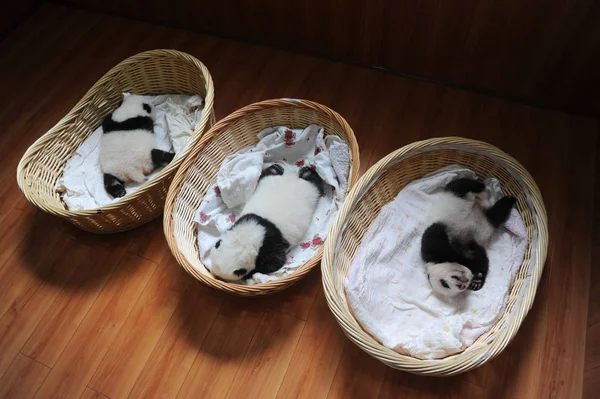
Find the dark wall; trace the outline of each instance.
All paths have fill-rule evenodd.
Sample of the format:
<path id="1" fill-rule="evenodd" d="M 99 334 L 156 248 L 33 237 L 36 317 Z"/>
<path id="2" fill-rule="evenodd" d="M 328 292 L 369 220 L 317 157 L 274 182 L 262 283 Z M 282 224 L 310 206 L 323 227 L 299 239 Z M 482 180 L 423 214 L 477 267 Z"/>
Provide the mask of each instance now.
<path id="1" fill-rule="evenodd" d="M 63 2 L 146 20 L 211 32 L 224 36 L 265 43 L 315 54 L 322 54 L 371 65 L 377 65 L 398 71 L 513 96 L 544 105 L 589 113 L 600 113 L 600 94 L 594 86 L 600 86 L 600 2 L 592 0 L 462 0 L 458 1 L 410 0 L 130 0 L 67 0 Z"/>
<path id="2" fill-rule="evenodd" d="M 4 0 L 0 6 L 0 39 L 2 39 L 18 25 L 26 19 L 28 18 L 39 5 L 41 0 Z"/>

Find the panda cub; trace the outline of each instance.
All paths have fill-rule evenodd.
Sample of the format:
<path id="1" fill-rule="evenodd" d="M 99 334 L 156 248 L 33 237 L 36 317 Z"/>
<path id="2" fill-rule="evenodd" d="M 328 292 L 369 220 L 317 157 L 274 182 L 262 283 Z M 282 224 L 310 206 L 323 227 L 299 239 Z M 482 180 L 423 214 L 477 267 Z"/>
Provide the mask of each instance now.
<path id="1" fill-rule="evenodd" d="M 506 222 L 516 201 L 515 197 L 505 196 L 493 204 L 484 184 L 478 180 L 467 178 L 462 178 L 449 183 L 433 208 L 429 216 L 429 226 L 422 236 L 421 255 L 427 266 L 427 274 L 434 291 L 445 296 L 454 296 L 468 289 L 476 291 L 483 287 L 488 272 L 489 264 L 486 249 L 495 231 Z"/>
<path id="2" fill-rule="evenodd" d="M 175 154 L 163 151 L 155 148 L 154 124 L 154 108 L 140 96 L 131 95 L 125 96 L 120 106 L 103 120 L 102 126 L 103 132 L 100 147 L 100 164 L 103 174 L 105 190 L 115 199 L 126 195 L 125 184 L 130 182 L 141 183 L 145 181 L 147 176 L 157 167 L 166 165 L 173 160 Z"/>
<path id="3" fill-rule="evenodd" d="M 300 244 L 312 220 L 319 198 L 324 192 L 324 182 L 315 170 L 305 166 L 298 172 L 286 170 L 279 164 L 275 164 L 262 171 L 256 190 L 244 207 L 240 216 L 234 225 L 226 232 L 211 251 L 212 274 L 224 280 L 235 281 L 248 279 L 255 273 L 267 274 L 277 271 L 285 264 L 289 249 Z"/>

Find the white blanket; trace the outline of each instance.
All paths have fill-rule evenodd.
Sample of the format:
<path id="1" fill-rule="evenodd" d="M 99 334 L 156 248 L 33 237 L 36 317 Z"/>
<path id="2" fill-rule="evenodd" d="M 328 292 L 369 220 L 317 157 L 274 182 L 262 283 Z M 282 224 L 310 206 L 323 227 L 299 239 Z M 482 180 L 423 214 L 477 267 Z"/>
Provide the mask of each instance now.
<path id="1" fill-rule="evenodd" d="M 319 200 L 312 224 L 309 228 L 301 245 L 290 250 L 286 264 L 279 270 L 268 275 L 256 273 L 244 283 L 255 284 L 279 279 L 294 272 L 298 267 L 310 260 L 326 238 L 329 226 L 335 216 L 347 190 L 350 165 L 349 149 L 347 143 L 337 136 L 325 135 L 322 126 L 311 125 L 304 129 L 291 130 L 285 127 L 268 128 L 258 134 L 259 143 L 227 157 L 222 164 L 215 181 L 208 191 L 194 218 L 198 231 L 198 242 L 201 261 L 210 270 L 210 251 L 223 233 L 232 226 L 244 205 L 253 193 L 257 185 L 258 179 L 263 169 L 276 162 L 297 170 L 305 166 L 313 166 L 326 183 L 325 196 Z"/>
<path id="2" fill-rule="evenodd" d="M 72 157 L 67 162 L 62 176 L 57 185 L 57 189 L 69 210 L 77 210 L 94 209 L 118 201 L 107 194 L 104 187 L 102 171 L 99 162 L 100 141 L 103 133 L 100 126 L 83 142 Z M 166 151 L 172 151 L 179 152 L 187 143 L 201 117 L 202 98 L 198 96 L 176 95 L 160 95 L 158 96 L 144 96 L 155 108 L 155 120 L 154 129 L 156 140 L 156 148 Z M 128 194 L 136 192 L 143 184 L 126 184 L 126 190 Z M 149 181 L 156 176 L 162 168 L 154 171 L 148 178 Z M 124 96 L 131 95 L 124 92 Z"/>
<path id="3" fill-rule="evenodd" d="M 463 351 L 481 335 L 492 327 L 505 308 L 510 285 L 522 262 L 528 241 L 524 223 L 514 208 L 505 226 L 496 235 L 487 251 L 490 263 L 489 271 L 484 287 L 478 291 L 468 291 L 453 299 L 443 299 L 434 295 L 427 278 L 425 265 L 420 256 L 420 239 L 426 227 L 427 214 L 437 195 L 446 184 L 459 177 L 477 177 L 469 170 L 455 165 L 440 170 L 411 183 L 402 190 L 393 201 L 384 206 L 364 237 L 345 281 L 347 297 L 357 319 L 374 337 L 384 345 L 400 353 L 423 359 L 438 359 Z M 500 184 L 495 178 L 485 182 L 494 200 L 501 196 Z"/>

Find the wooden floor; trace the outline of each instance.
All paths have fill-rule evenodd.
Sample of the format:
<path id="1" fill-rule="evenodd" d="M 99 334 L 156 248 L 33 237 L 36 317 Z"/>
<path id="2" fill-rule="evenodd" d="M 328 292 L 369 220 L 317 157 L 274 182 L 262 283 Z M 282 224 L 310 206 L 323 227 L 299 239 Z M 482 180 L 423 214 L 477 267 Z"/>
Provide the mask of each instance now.
<path id="1" fill-rule="evenodd" d="M 4 94 L 0 111 L 0 300 L 0 397 L 5 398 L 285 398 L 428 398 L 432 397 L 481 398 L 581 398 L 586 377 L 586 396 L 591 399 L 600 387 L 600 309 L 591 308 L 588 329 L 588 306 L 592 254 L 600 255 L 598 240 L 592 247 L 594 195 L 598 128 L 597 121 L 539 109 L 324 60 L 163 27 L 47 5 L 0 44 L 0 93 Z M 361 150 L 362 171 L 392 150 L 416 140 L 434 136 L 457 135 L 486 140 L 516 157 L 533 175 L 542 191 L 548 212 L 551 240 L 546 267 L 534 306 L 515 339 L 500 356 L 479 369 L 448 379 L 419 377 L 392 370 L 364 354 L 347 340 L 326 306 L 318 270 L 294 287 L 273 297 L 255 300 L 234 298 L 201 285 L 184 273 L 171 256 L 158 221 L 131 232 L 106 237 L 87 234 L 30 206 L 16 186 L 15 169 L 25 149 L 61 118 L 105 71 L 129 55 L 153 48 L 174 48 L 189 52 L 207 64 L 215 81 L 217 118 L 256 100 L 281 97 L 307 98 L 326 104 L 344 115 L 356 132 Z M 591 298 L 600 299 L 600 285 L 597 270 Z"/>

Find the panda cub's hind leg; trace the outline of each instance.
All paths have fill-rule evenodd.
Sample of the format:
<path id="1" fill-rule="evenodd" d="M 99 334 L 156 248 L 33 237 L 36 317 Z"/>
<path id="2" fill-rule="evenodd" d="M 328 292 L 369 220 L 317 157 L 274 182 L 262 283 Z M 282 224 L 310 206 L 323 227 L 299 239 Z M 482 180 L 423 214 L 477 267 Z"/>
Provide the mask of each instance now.
<path id="1" fill-rule="evenodd" d="M 270 176 L 279 176 L 284 174 L 284 169 L 281 165 L 277 164 L 274 164 L 269 167 L 263 170 L 259 178 L 259 181 L 265 177 Z"/>
<path id="2" fill-rule="evenodd" d="M 168 164 L 174 159 L 175 153 L 168 152 L 161 150 L 157 149 L 153 149 L 151 152 L 151 157 L 153 165 L 156 168 L 167 165 Z"/>
<path id="3" fill-rule="evenodd" d="M 445 186 L 446 191 L 450 191 L 455 195 L 459 197 L 465 197 L 467 194 L 472 193 L 477 194 L 482 193 L 485 189 L 485 185 L 481 182 L 475 179 L 469 178 L 460 178 L 449 183 Z"/>
<path id="4" fill-rule="evenodd" d="M 322 178 L 318 174 L 315 170 L 310 167 L 304 167 L 299 170 L 299 176 L 300 178 L 309 182 L 313 184 L 317 189 L 320 195 L 323 196 L 324 194 L 324 182 Z"/>
<path id="5" fill-rule="evenodd" d="M 114 198 L 118 198 L 122 197 L 126 195 L 126 191 L 125 189 L 124 182 L 112 174 L 104 173 L 104 183 L 105 189 L 109 195 Z"/>

